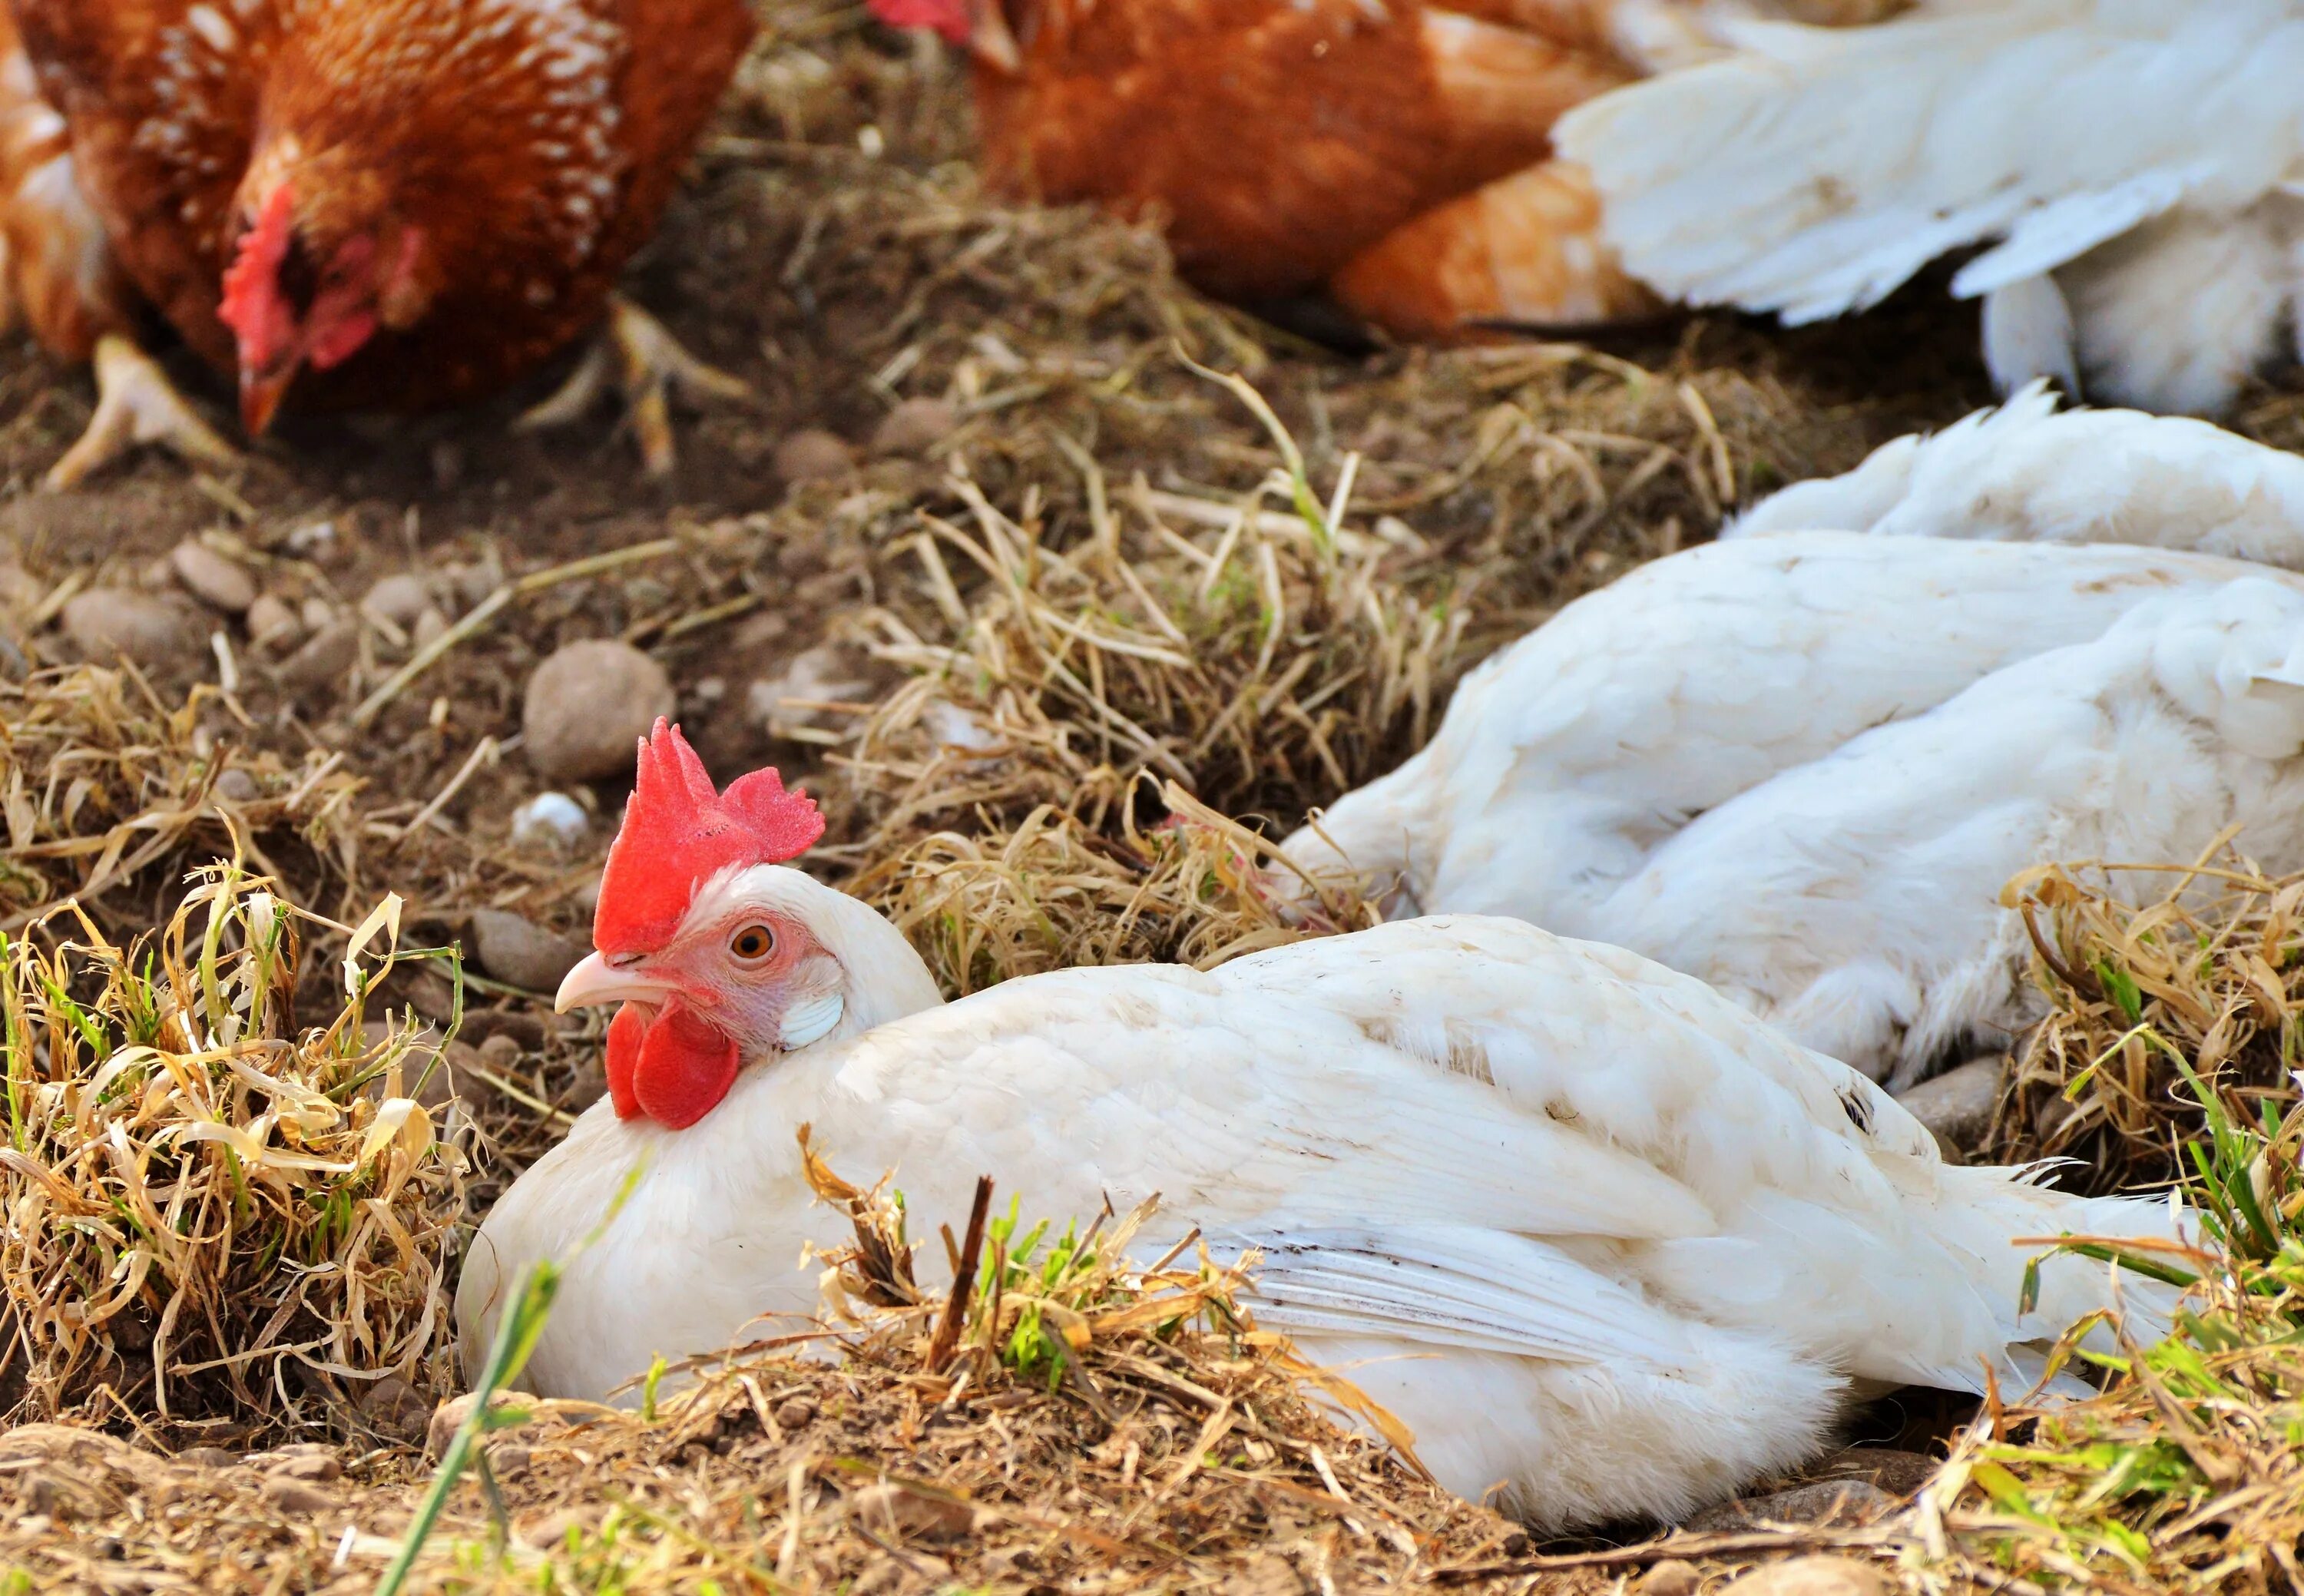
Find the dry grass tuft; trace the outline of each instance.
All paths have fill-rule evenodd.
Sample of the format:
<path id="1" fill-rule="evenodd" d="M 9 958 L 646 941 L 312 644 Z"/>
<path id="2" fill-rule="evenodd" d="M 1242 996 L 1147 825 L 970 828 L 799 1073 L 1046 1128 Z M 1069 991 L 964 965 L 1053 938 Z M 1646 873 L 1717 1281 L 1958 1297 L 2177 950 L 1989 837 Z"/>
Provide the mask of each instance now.
<path id="1" fill-rule="evenodd" d="M 881 607 L 860 628 L 872 653 L 911 678 L 873 709 L 844 763 L 889 836 L 944 817 L 985 811 L 1011 822 L 1051 802 L 1100 827 L 1145 772 L 1156 773 L 1229 815 L 1295 807 L 1309 793 L 1344 790 L 1397 760 L 1427 734 L 1436 688 L 1451 676 L 1466 612 L 1446 582 L 1422 600 L 1400 569 L 1429 551 L 1396 521 L 1369 531 L 1345 524 L 1357 459 L 1348 457 L 1326 502 L 1315 497 L 1295 445 L 1272 420 L 1283 465 L 1232 500 L 1156 490 L 1140 480 L 1115 497 L 1085 452 L 1074 461 L 1087 485 L 1088 536 L 1059 547 L 1030 495 L 1012 517 L 963 476 L 948 484 L 970 514 L 967 527 L 925 512 L 908 548 L 928 608 Z M 1261 400 L 1241 381 L 1238 388 L 1263 414 Z"/>
<path id="2" fill-rule="evenodd" d="M 363 992 L 394 956 L 378 939 L 396 936 L 397 899 L 352 931 L 343 974 L 352 995 L 325 1026 L 299 1030 L 293 1012 L 301 917 L 260 881 L 219 866 L 191 888 L 163 932 L 119 947 L 70 905 L 4 943 L 6 1146 L 0 1149 L 0 1196 L 10 1219 L 0 1243 L 6 1389 L 18 1415 L 52 1415 L 83 1404 L 141 1421 L 214 1421 L 216 1434 L 239 1439 L 319 1427 L 346 1396 L 365 1396 L 387 1374 L 419 1394 L 447 1388 L 447 1272 L 453 1228 L 463 1217 L 461 1153 L 441 1142 L 428 1111 L 410 1096 L 434 1061 L 431 1042 L 397 1025 L 363 1026 Z"/>
<path id="3" fill-rule="evenodd" d="M 1171 819 L 1148 830 L 1138 826 L 1132 802 L 1122 802 L 1117 838 L 1100 834 L 1064 810 L 1045 803 L 1013 828 L 933 833 L 861 871 L 845 887 L 888 915 L 919 949 L 944 990 L 958 996 L 1020 975 L 1076 966 L 1160 962 L 1209 968 L 1241 955 L 1314 936 L 1368 928 L 1380 920 L 1372 904 L 1343 889 L 1325 887 L 1313 912 L 1282 915 L 1260 873 L 1278 858 L 1270 841 L 1207 809 L 1171 784 L 1160 796 Z"/>
<path id="4" fill-rule="evenodd" d="M 189 864 L 240 853 L 276 880 L 288 877 L 264 849 L 278 836 L 296 844 L 298 875 L 352 877 L 355 845 L 351 804 L 360 784 L 335 760 L 315 754 L 298 768 L 260 746 L 261 735 L 232 696 L 212 684 L 199 684 L 172 707 L 133 669 L 83 666 L 38 673 L 21 683 L 0 679 L 0 749 L 6 769 L 0 802 L 7 822 L 6 847 L 0 854 L 0 929 L 13 930 L 69 896 L 105 920 L 148 924 L 138 911 L 98 908 L 105 896 L 133 884 L 173 885 Z"/>
<path id="5" fill-rule="evenodd" d="M 1994 1155 L 2012 1161 L 2046 1156 L 2077 1159 L 2069 1180 L 2097 1191 L 2126 1189 L 2189 1171 L 2181 1145 L 2199 1136 L 2205 1121 L 2185 1071 L 2246 1101 L 2293 1101 L 2304 1019 L 2304 876 L 2266 879 L 2241 858 L 2150 873 L 2129 870 L 2118 894 L 2102 870 L 2049 866 L 2012 883 L 2009 896 L 2036 928 L 2036 978 L 2052 1009 L 2025 1038 L 1994 1135 Z"/>

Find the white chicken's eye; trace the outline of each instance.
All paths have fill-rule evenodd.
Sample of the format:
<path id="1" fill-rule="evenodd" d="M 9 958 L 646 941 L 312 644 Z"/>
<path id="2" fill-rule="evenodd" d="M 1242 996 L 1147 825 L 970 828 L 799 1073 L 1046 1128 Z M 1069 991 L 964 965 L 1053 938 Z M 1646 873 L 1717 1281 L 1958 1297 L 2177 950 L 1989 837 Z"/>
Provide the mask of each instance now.
<path id="1" fill-rule="evenodd" d="M 742 928 L 732 936 L 729 945 L 731 955 L 741 963 L 757 963 L 766 959 L 775 952 L 775 941 L 773 931 L 767 925 L 752 924 Z"/>

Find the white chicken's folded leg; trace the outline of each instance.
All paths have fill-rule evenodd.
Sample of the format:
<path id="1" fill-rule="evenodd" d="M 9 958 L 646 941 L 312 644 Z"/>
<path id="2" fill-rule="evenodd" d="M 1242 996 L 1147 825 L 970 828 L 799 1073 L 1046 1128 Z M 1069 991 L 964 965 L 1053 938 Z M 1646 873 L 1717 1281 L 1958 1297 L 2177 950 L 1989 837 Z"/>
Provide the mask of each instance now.
<path id="1" fill-rule="evenodd" d="M 2052 543 L 2124 543 L 2186 550 L 2304 571 L 2304 457 L 2248 440 L 2205 421 L 2124 410 L 2059 410 L 2047 387 L 2035 383 L 1996 409 L 1978 412 L 1934 435 L 1910 434 L 1885 444 L 1849 472 L 1785 488 L 1724 528 L 1728 539 L 1825 529 L 1893 536 Z"/>
<path id="2" fill-rule="evenodd" d="M 99 395 L 94 415 L 81 436 L 47 473 L 43 485 L 51 491 L 73 488 L 96 471 L 120 459 L 138 446 L 157 443 L 191 462 L 231 467 L 240 462 L 241 454 L 197 414 L 174 388 L 161 368 L 123 335 L 108 333 L 97 338 L 92 361 Z"/>
<path id="3" fill-rule="evenodd" d="M 652 477 L 666 477 L 676 466 L 677 455 L 668 400 L 674 394 L 694 403 L 708 400 L 741 401 L 752 396 L 749 384 L 693 356 L 654 318 L 621 295 L 611 298 L 607 327 L 560 388 L 520 417 L 519 429 L 537 431 L 578 422 L 611 386 L 621 396 L 640 446 L 646 471 Z"/>

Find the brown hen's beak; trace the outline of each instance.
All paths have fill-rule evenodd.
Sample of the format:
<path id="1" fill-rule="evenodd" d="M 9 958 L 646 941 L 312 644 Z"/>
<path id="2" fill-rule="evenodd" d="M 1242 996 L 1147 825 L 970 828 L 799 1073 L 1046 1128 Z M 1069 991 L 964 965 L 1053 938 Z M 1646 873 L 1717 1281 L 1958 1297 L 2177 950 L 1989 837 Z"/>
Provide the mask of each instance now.
<path id="1" fill-rule="evenodd" d="M 259 373 L 242 367 L 240 378 L 241 411 L 245 431 L 251 439 L 265 434 L 298 369 L 292 364 L 275 372 Z"/>

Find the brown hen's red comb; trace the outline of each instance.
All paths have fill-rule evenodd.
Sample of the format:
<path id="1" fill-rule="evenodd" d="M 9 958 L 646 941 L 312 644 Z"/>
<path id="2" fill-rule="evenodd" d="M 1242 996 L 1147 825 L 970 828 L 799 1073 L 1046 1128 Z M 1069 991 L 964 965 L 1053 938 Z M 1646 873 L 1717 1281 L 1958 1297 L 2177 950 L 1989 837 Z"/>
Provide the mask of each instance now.
<path id="1" fill-rule="evenodd" d="M 786 793 L 774 768 L 754 771 L 716 794 L 710 777 L 677 727 L 658 717 L 650 737 L 639 743 L 637 782 L 606 864 L 595 919 L 594 946 L 606 955 L 655 951 L 674 935 L 699 887 L 726 867 L 782 862 L 801 854 L 821 836 L 826 823 L 811 800 L 799 790 Z"/>

